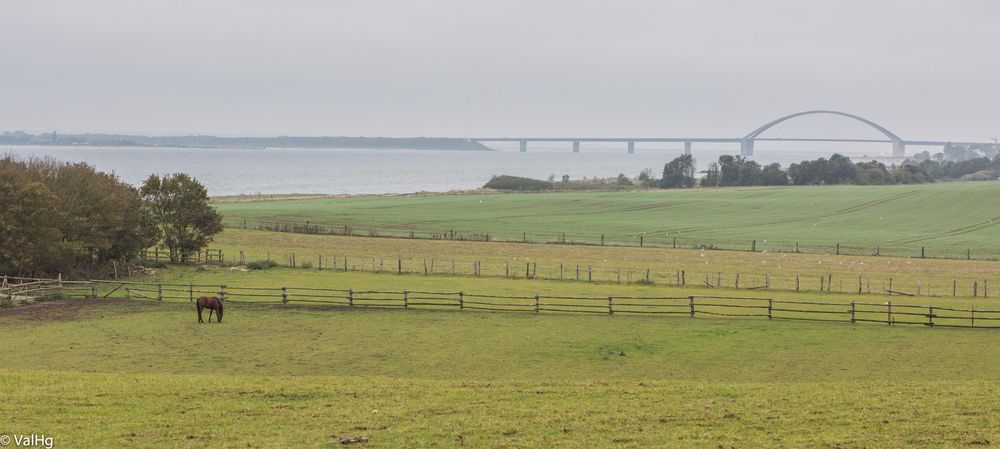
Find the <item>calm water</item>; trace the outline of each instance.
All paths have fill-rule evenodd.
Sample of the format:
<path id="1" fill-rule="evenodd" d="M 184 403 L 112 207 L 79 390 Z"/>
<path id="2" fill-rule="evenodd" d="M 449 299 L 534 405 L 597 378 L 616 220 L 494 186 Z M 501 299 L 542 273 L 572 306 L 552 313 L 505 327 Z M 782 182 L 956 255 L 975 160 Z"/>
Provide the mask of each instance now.
<path id="1" fill-rule="evenodd" d="M 629 155 L 622 149 L 594 149 L 575 154 L 566 149 L 540 148 L 523 153 L 515 151 L 476 152 L 419 150 L 319 149 L 211 149 L 119 147 L 2 146 L 0 152 L 22 157 L 45 156 L 62 160 L 87 162 L 100 170 L 114 172 L 125 181 L 137 185 L 150 175 L 183 172 L 196 177 L 206 186 L 210 195 L 315 193 L 336 194 L 381 193 L 409 193 L 423 191 L 445 191 L 480 187 L 494 175 L 506 174 L 544 179 L 553 176 L 568 175 L 572 178 L 610 177 L 622 173 L 634 178 L 645 167 L 661 174 L 664 163 L 679 155 L 682 151 L 637 149 L 637 153 Z M 762 163 L 779 162 L 786 166 L 792 162 L 829 156 L 830 152 L 759 151 L 755 159 Z M 694 154 L 700 168 L 733 150 L 696 149 Z M 863 152 L 840 151 L 850 157 L 862 156 Z"/>

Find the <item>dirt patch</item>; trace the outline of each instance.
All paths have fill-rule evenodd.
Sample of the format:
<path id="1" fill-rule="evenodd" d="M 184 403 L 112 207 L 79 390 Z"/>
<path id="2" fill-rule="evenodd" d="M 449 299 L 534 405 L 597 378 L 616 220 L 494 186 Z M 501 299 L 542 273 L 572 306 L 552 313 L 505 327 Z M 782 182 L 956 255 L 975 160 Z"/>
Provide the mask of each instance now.
<path id="1" fill-rule="evenodd" d="M 9 317 L 22 320 L 35 321 L 67 321 L 107 314 L 138 313 L 148 308 L 153 303 L 114 299 L 66 299 L 60 300 L 43 301 L 27 305 L 0 309 L 0 318 Z"/>

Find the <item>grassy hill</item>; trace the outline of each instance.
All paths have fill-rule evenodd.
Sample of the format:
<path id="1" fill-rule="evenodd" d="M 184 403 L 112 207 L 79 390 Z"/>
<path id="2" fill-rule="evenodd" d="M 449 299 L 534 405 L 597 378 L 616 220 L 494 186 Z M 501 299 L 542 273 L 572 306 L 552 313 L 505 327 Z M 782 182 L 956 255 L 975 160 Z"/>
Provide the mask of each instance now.
<path id="1" fill-rule="evenodd" d="M 375 196 L 251 202 L 218 202 L 216 206 L 230 226 L 271 226 L 285 222 L 306 223 L 341 232 L 347 224 L 353 233 L 367 235 L 372 228 L 380 234 L 408 235 L 409 230 L 441 236 L 452 230 L 460 234 L 489 233 L 494 240 L 556 241 L 599 243 L 603 234 L 608 243 L 638 244 L 641 235 L 645 245 L 671 246 L 676 238 L 679 244 L 747 250 L 756 239 L 758 250 L 793 251 L 797 241 L 802 251 L 834 253 L 839 242 L 842 253 L 873 254 L 878 247 L 883 255 L 917 256 L 925 246 L 928 256 L 964 257 L 970 250 L 975 258 L 1000 258 L 1000 205 L 1000 183 L 942 183 L 924 185 L 745 188 L 656 191 L 412 196 Z"/>

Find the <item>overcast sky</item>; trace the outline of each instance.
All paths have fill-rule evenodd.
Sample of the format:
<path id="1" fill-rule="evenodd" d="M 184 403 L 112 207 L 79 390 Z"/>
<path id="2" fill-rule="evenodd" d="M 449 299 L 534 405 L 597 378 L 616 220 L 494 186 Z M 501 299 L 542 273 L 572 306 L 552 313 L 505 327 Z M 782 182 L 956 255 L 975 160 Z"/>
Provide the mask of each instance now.
<path id="1" fill-rule="evenodd" d="M 847 0 L 539 1 L 218 0 L 66 1 L 0 0 L 0 130 L 276 135 L 493 136 L 507 135 L 664 136 L 739 136 L 776 117 L 805 109 L 836 109 L 868 117 L 907 139 L 985 140 L 1000 133 L 1000 2 L 985 0 Z"/>

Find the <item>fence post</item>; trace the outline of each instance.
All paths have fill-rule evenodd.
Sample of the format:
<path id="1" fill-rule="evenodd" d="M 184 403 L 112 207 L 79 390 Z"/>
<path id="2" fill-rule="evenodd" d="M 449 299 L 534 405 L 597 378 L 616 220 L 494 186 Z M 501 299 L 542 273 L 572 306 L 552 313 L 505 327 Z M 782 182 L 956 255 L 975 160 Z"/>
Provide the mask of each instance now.
<path id="1" fill-rule="evenodd" d="M 588 282 L 592 282 L 592 266 L 588 265 Z"/>
<path id="2" fill-rule="evenodd" d="M 921 258 L 925 258 L 925 247 L 921 247 Z"/>
<path id="3" fill-rule="evenodd" d="M 756 252 L 756 240 L 752 240 L 752 245 L 751 250 L 752 252 Z"/>
<path id="4" fill-rule="evenodd" d="M 287 288 L 285 287 L 281 287 L 282 294 L 281 292 L 282 299 L 282 303 L 284 304 L 287 304 L 288 300 L 287 299 Z"/>
<path id="5" fill-rule="evenodd" d="M 676 241 L 676 237 L 673 237 L 673 242 L 672 244 L 674 249 L 678 248 L 677 247 Z"/>
<path id="6" fill-rule="evenodd" d="M 464 309 L 464 294 L 463 292 L 459 292 L 458 291 L 460 311 L 462 309 Z"/>
<path id="7" fill-rule="evenodd" d="M 695 298 L 693 295 L 689 297 L 690 318 L 694 318 L 695 314 Z"/>
<path id="8" fill-rule="evenodd" d="M 226 285 L 220 285 L 219 298 L 221 302 L 224 302 L 225 298 L 225 291 Z"/>
<path id="9" fill-rule="evenodd" d="M 850 311 L 851 317 L 851 322 L 852 324 L 856 323 L 856 303 L 853 299 L 851 302 L 851 307 Z"/>
<path id="10" fill-rule="evenodd" d="M 189 302 L 193 302 L 194 298 L 193 297 L 193 283 L 189 283 Z"/>
<path id="11" fill-rule="evenodd" d="M 404 309 L 408 308 L 408 293 L 410 293 L 406 290 L 404 290 L 403 293 L 403 297 Z"/>
<path id="12" fill-rule="evenodd" d="M 640 247 L 643 247 L 644 245 L 644 236 L 642 235 L 640 235 Z"/>
<path id="13" fill-rule="evenodd" d="M 840 245 L 838 242 L 836 245 L 836 255 L 840 255 Z"/>
<path id="14" fill-rule="evenodd" d="M 353 307 L 353 290 L 351 289 L 348 290 L 348 295 L 349 307 Z"/>
<path id="15" fill-rule="evenodd" d="M 773 302 L 772 298 L 768 298 L 768 319 L 770 320 L 773 318 L 772 313 L 773 306 L 772 302 Z"/>
<path id="16" fill-rule="evenodd" d="M 92 281 L 91 282 L 91 288 L 92 298 L 97 298 L 97 283 Z"/>
<path id="17" fill-rule="evenodd" d="M 602 233 L 601 238 L 601 246 L 604 246 L 605 242 L 605 237 Z"/>
<path id="18" fill-rule="evenodd" d="M 402 269 L 401 256 L 398 256 L 397 258 L 398 274 L 402 274 Z"/>
<path id="19" fill-rule="evenodd" d="M 933 321 L 934 313 L 934 306 L 929 306 L 928 315 L 928 326 L 933 327 L 934 325 Z"/>
<path id="20" fill-rule="evenodd" d="M 608 311 L 609 315 L 612 315 L 613 313 L 613 297 L 609 296 L 608 299 Z"/>
<path id="21" fill-rule="evenodd" d="M 535 313 L 539 313 L 540 307 L 540 297 L 539 295 L 535 295 L 535 305 L 534 307 Z"/>
<path id="22" fill-rule="evenodd" d="M 162 301 L 162 285 L 161 283 L 157 283 L 157 299 L 158 301 Z"/>
<path id="23" fill-rule="evenodd" d="M 893 325 L 892 305 L 891 301 L 887 301 L 887 307 L 888 323 L 889 325 Z"/>

